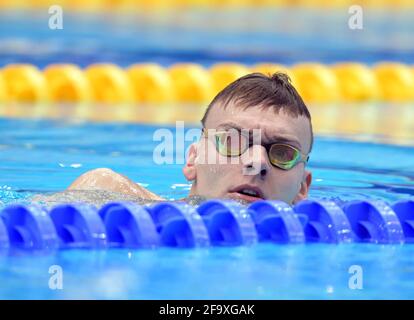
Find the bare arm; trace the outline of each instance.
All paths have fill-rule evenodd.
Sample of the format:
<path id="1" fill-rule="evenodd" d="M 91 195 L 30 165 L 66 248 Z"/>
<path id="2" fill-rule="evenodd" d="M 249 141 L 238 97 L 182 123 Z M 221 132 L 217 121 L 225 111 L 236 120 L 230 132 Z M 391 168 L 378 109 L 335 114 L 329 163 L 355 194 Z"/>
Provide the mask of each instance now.
<path id="1" fill-rule="evenodd" d="M 68 188 L 68 190 L 103 190 L 115 192 L 133 196 L 151 200 L 164 200 L 164 199 L 137 184 L 125 176 L 117 173 L 110 169 L 105 168 L 94 169 L 83 174 L 74 181 Z"/>

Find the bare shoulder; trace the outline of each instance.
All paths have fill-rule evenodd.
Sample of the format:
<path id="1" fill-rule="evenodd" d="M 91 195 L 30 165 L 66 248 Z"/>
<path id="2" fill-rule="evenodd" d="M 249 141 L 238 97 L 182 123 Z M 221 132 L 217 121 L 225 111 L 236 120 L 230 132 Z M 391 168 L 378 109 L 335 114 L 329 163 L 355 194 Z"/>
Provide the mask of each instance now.
<path id="1" fill-rule="evenodd" d="M 164 199 L 144 188 L 127 177 L 116 172 L 108 168 L 99 168 L 87 172 L 78 177 L 68 188 L 68 190 L 103 190 L 146 199 L 153 200 L 164 200 Z"/>
<path id="2" fill-rule="evenodd" d="M 127 177 L 107 168 L 100 168 L 86 172 L 77 178 L 66 190 L 52 194 L 39 194 L 32 197 L 29 201 L 40 203 L 45 206 L 50 207 L 63 203 L 84 202 L 100 207 L 106 203 L 114 201 L 130 201 L 139 204 L 148 204 L 166 200 L 153 193 L 131 180 Z M 174 201 L 183 201 L 196 206 L 207 199 L 203 197 L 194 195 Z"/>

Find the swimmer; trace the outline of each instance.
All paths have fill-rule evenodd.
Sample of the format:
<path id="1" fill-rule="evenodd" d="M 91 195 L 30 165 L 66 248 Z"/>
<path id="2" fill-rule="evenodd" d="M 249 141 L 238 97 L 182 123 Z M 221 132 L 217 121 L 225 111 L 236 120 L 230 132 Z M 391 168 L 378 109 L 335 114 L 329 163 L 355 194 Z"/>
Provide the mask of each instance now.
<path id="1" fill-rule="evenodd" d="M 219 92 L 209 105 L 201 121 L 203 130 L 200 140 L 190 146 L 186 163 L 183 168 L 183 174 L 192 185 L 187 200 L 191 203 L 197 203 L 208 198 L 229 198 L 248 203 L 263 199 L 280 200 L 292 205 L 307 198 L 313 175 L 305 168 L 313 143 L 313 133 L 310 114 L 302 99 L 286 74 L 276 73 L 270 76 L 259 73 L 252 73 L 238 79 Z M 64 191 L 47 198 L 45 202 L 84 201 L 100 205 L 108 201 L 121 200 L 134 200 L 140 203 L 165 200 L 125 176 L 106 168 L 99 168 L 82 174 Z M 259 133 L 259 144 L 253 143 L 252 132 Z M 219 161 L 205 161 L 208 152 L 208 157 Z M 33 200 L 42 200 L 41 196 Z"/>

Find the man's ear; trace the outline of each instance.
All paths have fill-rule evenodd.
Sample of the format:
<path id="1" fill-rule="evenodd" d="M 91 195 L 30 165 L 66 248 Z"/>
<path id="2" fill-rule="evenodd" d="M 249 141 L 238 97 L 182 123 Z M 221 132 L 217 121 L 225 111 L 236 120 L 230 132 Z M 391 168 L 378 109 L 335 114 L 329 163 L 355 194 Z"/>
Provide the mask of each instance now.
<path id="1" fill-rule="evenodd" d="M 296 196 L 293 202 L 293 204 L 295 204 L 300 201 L 305 200 L 308 196 L 309 190 L 312 180 L 312 173 L 309 171 L 305 170 L 304 177 L 303 181 L 301 183 L 299 192 Z"/>
<path id="2" fill-rule="evenodd" d="M 197 157 L 197 149 L 198 143 L 194 143 L 190 145 L 188 154 L 185 166 L 183 168 L 183 173 L 185 177 L 188 181 L 194 181 L 196 178 L 196 172 L 195 161 Z"/>

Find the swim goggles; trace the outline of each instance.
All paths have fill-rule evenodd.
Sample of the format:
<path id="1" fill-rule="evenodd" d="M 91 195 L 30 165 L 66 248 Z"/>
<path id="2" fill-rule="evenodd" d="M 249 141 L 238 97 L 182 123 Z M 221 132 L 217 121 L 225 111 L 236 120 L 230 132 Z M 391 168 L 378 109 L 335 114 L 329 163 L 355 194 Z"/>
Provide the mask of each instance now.
<path id="1" fill-rule="evenodd" d="M 237 129 L 231 129 L 228 131 L 215 131 L 213 135 L 217 152 L 223 156 L 232 157 L 236 157 L 241 155 L 253 145 L 253 143 L 250 135 Z M 306 164 L 309 159 L 309 155 L 301 153 L 298 149 L 288 144 L 276 142 L 277 143 L 264 144 L 260 144 L 266 149 L 270 163 L 276 167 L 285 170 L 290 170 L 298 164 L 302 162 Z M 208 137 L 208 130 L 203 127 L 202 131 L 207 139 Z"/>

